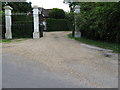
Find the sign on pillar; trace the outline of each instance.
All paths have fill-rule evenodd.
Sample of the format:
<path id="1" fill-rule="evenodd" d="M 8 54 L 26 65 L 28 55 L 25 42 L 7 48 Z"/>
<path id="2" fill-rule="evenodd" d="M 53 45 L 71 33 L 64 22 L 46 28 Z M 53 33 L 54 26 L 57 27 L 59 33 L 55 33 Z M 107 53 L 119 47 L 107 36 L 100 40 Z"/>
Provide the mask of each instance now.
<path id="1" fill-rule="evenodd" d="M 11 12 L 12 8 L 10 6 L 6 6 L 4 7 L 5 11 L 5 19 L 6 29 L 5 38 L 8 39 L 12 39 L 11 24 L 12 26 L 11 16 Z"/>
<path id="2" fill-rule="evenodd" d="M 34 5 L 36 6 L 33 6 L 33 10 L 34 22 L 34 27 L 33 38 L 40 38 L 39 25 L 39 19 L 38 10 L 38 6 Z"/>

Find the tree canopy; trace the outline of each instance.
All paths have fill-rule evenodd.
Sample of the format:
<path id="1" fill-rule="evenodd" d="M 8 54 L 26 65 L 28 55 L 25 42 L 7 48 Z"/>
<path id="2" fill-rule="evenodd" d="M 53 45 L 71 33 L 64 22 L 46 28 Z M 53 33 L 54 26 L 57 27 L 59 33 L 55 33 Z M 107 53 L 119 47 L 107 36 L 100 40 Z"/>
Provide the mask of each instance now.
<path id="1" fill-rule="evenodd" d="M 62 19 L 66 18 L 65 17 L 65 13 L 64 10 L 56 8 L 53 8 L 49 13 L 49 18 Z"/>
<path id="2" fill-rule="evenodd" d="M 8 5 L 12 7 L 13 8 L 13 12 L 14 12 L 17 13 L 15 12 L 24 13 L 31 12 L 32 10 L 31 2 L 27 3 L 29 2 L 8 2 Z M 5 2 L 2 2 L 2 9 L 5 5 Z"/>
<path id="3" fill-rule="evenodd" d="M 82 32 L 82 36 L 88 38 L 99 40 L 113 42 L 120 42 L 120 38 L 119 40 L 120 34 L 120 2 L 78 2 L 80 3 L 76 2 L 78 3 L 72 3 L 71 2 L 70 7 L 74 7 L 76 5 L 80 5 L 81 8 L 79 9 L 81 10 L 80 14 L 77 15 L 77 23 L 78 29 Z"/>

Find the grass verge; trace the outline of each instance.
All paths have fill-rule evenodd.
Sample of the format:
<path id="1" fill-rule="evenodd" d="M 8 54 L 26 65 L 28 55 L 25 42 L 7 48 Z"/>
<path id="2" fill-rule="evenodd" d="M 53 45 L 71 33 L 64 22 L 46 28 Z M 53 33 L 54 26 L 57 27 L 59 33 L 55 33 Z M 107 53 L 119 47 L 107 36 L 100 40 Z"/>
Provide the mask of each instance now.
<path id="1" fill-rule="evenodd" d="M 5 40 L 0 40 L 0 43 L 5 42 L 5 43 L 9 43 L 12 42 L 12 39 L 3 39 Z"/>
<path id="2" fill-rule="evenodd" d="M 9 43 L 14 42 L 18 42 L 29 39 L 27 38 L 24 38 L 20 39 L 4 39 L 0 40 L 0 43 Z"/>
<path id="3" fill-rule="evenodd" d="M 89 39 L 83 38 L 76 38 L 72 37 L 72 34 L 68 34 L 68 36 L 69 38 L 74 39 L 83 43 L 90 44 L 88 45 L 93 45 L 99 47 L 107 49 L 110 49 L 117 53 L 120 53 L 120 44 L 112 43 L 107 42 L 97 41 Z"/>
<path id="4" fill-rule="evenodd" d="M 52 30 L 50 31 L 51 30 L 45 32 L 68 32 L 72 30 Z"/>

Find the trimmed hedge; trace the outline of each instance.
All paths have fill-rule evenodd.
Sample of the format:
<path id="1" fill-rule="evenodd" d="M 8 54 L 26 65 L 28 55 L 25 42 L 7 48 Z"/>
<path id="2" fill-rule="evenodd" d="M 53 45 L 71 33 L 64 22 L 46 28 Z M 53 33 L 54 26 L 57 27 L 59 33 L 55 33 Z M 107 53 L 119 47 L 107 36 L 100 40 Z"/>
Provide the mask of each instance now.
<path id="1" fill-rule="evenodd" d="M 13 38 L 32 38 L 33 30 L 34 32 L 34 27 L 33 22 L 17 22 L 14 24 L 12 24 L 12 32 Z"/>
<path id="2" fill-rule="evenodd" d="M 13 38 L 32 38 L 33 32 L 34 31 L 33 18 L 32 16 L 28 16 L 24 15 L 25 16 L 12 16 L 12 34 Z M 2 38 L 5 38 L 5 18 L 4 17 L 6 16 L 3 16 L 2 19 Z"/>
<path id="3" fill-rule="evenodd" d="M 12 22 L 13 24 L 17 22 L 23 21 L 28 22 L 29 21 L 33 21 L 33 17 L 32 16 L 22 15 L 13 15 L 12 18 Z"/>
<path id="4" fill-rule="evenodd" d="M 66 31 L 67 30 L 68 31 L 73 29 L 72 23 L 65 19 L 58 19 L 48 18 L 47 21 L 47 31 Z"/>
<path id="5" fill-rule="evenodd" d="M 50 10 L 49 15 L 48 14 L 49 18 L 60 19 L 64 19 L 65 17 L 65 13 L 63 9 L 53 8 L 54 9 Z"/>

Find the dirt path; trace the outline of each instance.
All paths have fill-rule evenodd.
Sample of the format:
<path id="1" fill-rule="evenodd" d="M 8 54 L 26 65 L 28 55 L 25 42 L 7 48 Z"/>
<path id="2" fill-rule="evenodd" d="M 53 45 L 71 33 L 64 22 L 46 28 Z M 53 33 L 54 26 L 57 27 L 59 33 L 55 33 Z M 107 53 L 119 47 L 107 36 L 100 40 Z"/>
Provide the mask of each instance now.
<path id="1" fill-rule="evenodd" d="M 83 83 L 93 88 L 100 88 L 98 87 L 110 88 L 110 87 L 114 88 L 118 87 L 118 59 L 117 54 L 113 54 L 112 57 L 106 57 L 104 56 L 102 51 L 100 51 L 86 47 L 82 45 L 79 45 L 83 43 L 81 43 L 71 39 L 67 38 L 67 34 L 70 32 L 45 32 L 44 35 L 44 37 L 39 39 L 31 39 L 19 42 L 9 43 L 4 43 L 3 46 L 3 53 L 10 53 L 14 55 L 18 55 L 29 59 L 34 61 L 34 63 L 38 63 L 42 64 L 48 68 L 48 70 L 67 75 L 69 75 L 79 80 Z"/>

